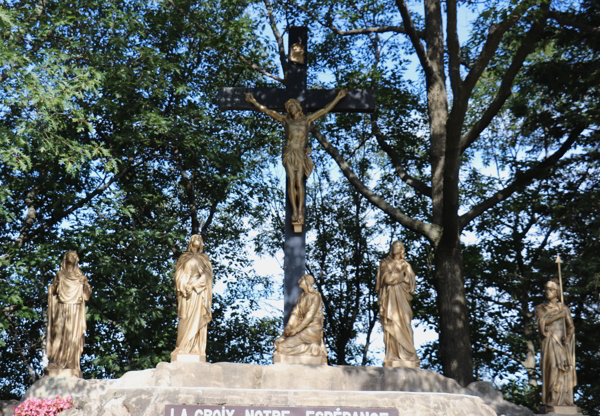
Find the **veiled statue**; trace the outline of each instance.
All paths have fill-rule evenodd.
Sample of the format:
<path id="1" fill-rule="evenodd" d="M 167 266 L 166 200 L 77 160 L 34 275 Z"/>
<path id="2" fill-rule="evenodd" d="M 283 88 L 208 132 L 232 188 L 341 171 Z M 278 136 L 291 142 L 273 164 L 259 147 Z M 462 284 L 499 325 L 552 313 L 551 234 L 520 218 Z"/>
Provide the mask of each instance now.
<path id="1" fill-rule="evenodd" d="M 193 235 L 189 241 L 187 251 L 180 256 L 176 264 L 174 278 L 176 289 L 178 323 L 176 348 L 172 353 L 172 361 L 205 361 L 205 354 L 207 338 L 207 325 L 212 319 L 212 265 L 207 255 L 203 253 L 204 243 L 201 235 Z"/>
<path id="2" fill-rule="evenodd" d="M 80 360 L 84 345 L 84 334 L 86 330 L 85 307 L 85 302 L 89 300 L 92 291 L 87 278 L 80 270 L 78 264 L 79 258 L 76 252 L 71 250 L 65 253 L 59 269 L 48 291 L 48 321 L 46 354 L 48 359 L 48 364 L 44 373 L 49 376 L 66 376 L 81 377 Z"/>
<path id="3" fill-rule="evenodd" d="M 282 115 L 258 103 L 251 93 L 245 93 L 245 100 L 254 105 L 257 109 L 284 124 L 286 141 L 283 154 L 283 164 L 286 170 L 288 181 L 288 194 L 292 208 L 292 224 L 296 224 L 294 232 L 300 232 L 304 223 L 304 200 L 305 196 L 304 179 L 309 177 L 313 169 L 313 163 L 309 156 L 310 150 L 307 146 L 308 142 L 308 135 L 312 122 L 331 111 L 339 101 L 348 94 L 348 89 L 342 89 L 337 95 L 335 99 L 322 109 L 311 114 L 304 115 L 300 101 L 293 99 L 288 100 L 284 105 L 287 115 Z"/>
<path id="4" fill-rule="evenodd" d="M 380 320 L 384 335 L 385 355 L 384 366 L 395 367 L 406 367 L 419 368 L 420 363 L 414 347 L 413 332 L 411 322 L 413 316 L 411 306 L 412 295 L 415 291 L 416 283 L 415 274 L 410 265 L 404 258 L 405 249 L 403 244 L 399 241 L 395 241 L 392 245 L 388 257 L 381 261 L 376 280 L 376 290 L 379 295 Z"/>
<path id="5" fill-rule="evenodd" d="M 299 286 L 304 292 L 298 297 L 282 336 L 275 341 L 275 354 L 274 361 L 284 363 L 321 364 L 327 364 L 327 351 L 324 343 L 323 334 L 324 319 L 322 298 L 320 294 L 314 287 L 315 280 L 311 274 L 305 274 L 299 280 Z"/>
<path id="6" fill-rule="evenodd" d="M 542 387 L 542 402 L 545 406 L 547 411 L 552 407 L 559 406 L 573 406 L 573 389 L 577 384 L 575 365 L 575 340 L 574 327 L 571 313 L 568 307 L 561 302 L 557 302 L 559 295 L 559 285 L 554 281 L 548 281 L 545 287 L 546 302 L 536 307 L 536 320 L 541 339 L 541 365 L 543 386 Z"/>

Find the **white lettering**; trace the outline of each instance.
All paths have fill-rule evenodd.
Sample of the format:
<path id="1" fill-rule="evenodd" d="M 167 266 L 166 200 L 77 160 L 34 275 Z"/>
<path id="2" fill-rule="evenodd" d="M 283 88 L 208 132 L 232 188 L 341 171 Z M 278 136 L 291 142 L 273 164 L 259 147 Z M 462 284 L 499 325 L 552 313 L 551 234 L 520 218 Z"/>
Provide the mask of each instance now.
<path id="1" fill-rule="evenodd" d="M 227 416 L 233 416 L 235 412 L 235 409 L 232 410 L 226 409 L 225 410 L 227 414 Z"/>
<path id="2" fill-rule="evenodd" d="M 273 410 L 272 412 L 273 416 L 281 416 L 281 412 L 278 410 Z"/>
<path id="3" fill-rule="evenodd" d="M 340 412 L 340 408 L 336 408 L 336 410 L 337 411 L 333 412 L 333 416 L 342 416 L 342 412 Z"/>
<path id="4" fill-rule="evenodd" d="M 217 409 L 218 410 L 214 410 L 212 414 L 212 416 L 221 416 L 221 411 Z"/>
<path id="5" fill-rule="evenodd" d="M 358 416 L 358 412 L 354 411 L 356 412 L 353 412 L 353 416 Z"/>
<path id="6" fill-rule="evenodd" d="M 352 416 L 350 412 L 344 411 L 343 414 L 343 416 Z"/>
<path id="7" fill-rule="evenodd" d="M 271 410 L 263 410 L 264 415 L 267 416 L 271 416 Z"/>
<path id="8" fill-rule="evenodd" d="M 388 413 L 382 412 L 381 411 L 380 416 L 388 416 Z"/>
<path id="9" fill-rule="evenodd" d="M 324 416 L 333 416 L 333 412 L 329 411 L 324 411 Z"/>
<path id="10" fill-rule="evenodd" d="M 213 412 L 211 409 L 205 409 L 204 412 L 204 416 L 212 416 Z"/>
<path id="11" fill-rule="evenodd" d="M 187 410 L 184 408 L 182 411 L 182 412 L 180 416 L 187 416 Z"/>
<path id="12" fill-rule="evenodd" d="M 369 416 L 369 412 L 362 412 L 361 410 L 360 415 L 361 416 Z"/>
<path id="13" fill-rule="evenodd" d="M 315 414 L 315 416 L 323 416 L 323 412 L 319 411 L 318 410 Z"/>
<path id="14" fill-rule="evenodd" d="M 255 416 L 263 416 L 262 411 L 260 410 L 256 410 L 255 412 Z"/>
<path id="15" fill-rule="evenodd" d="M 174 416 L 174 410 L 172 407 L 171 411 L 171 415 L 169 416 Z"/>
<path id="16" fill-rule="evenodd" d="M 281 416 L 287 416 L 291 413 L 290 412 L 289 410 L 284 410 L 282 411 L 281 412 Z"/>
<path id="17" fill-rule="evenodd" d="M 305 414 L 305 416 L 311 416 L 315 414 L 315 412 L 310 410 L 307 410 Z"/>
<path id="18" fill-rule="evenodd" d="M 198 409 L 194 414 L 194 416 L 202 416 L 203 414 L 203 413 L 202 409 Z"/>
<path id="19" fill-rule="evenodd" d="M 246 409 L 245 410 L 245 416 L 254 416 L 254 410 Z"/>

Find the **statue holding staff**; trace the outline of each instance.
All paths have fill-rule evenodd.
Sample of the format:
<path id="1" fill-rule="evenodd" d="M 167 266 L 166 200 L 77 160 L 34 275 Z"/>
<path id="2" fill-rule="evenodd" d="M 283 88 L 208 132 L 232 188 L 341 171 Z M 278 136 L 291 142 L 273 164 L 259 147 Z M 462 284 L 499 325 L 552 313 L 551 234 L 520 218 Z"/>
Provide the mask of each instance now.
<path id="1" fill-rule="evenodd" d="M 78 265 L 79 257 L 75 251 L 70 250 L 65 253 L 59 269 L 48 291 L 48 321 L 46 354 L 49 362 L 44 373 L 49 376 L 63 376 L 81 377 L 80 360 L 84 344 L 84 334 L 86 330 L 85 307 L 85 302 L 89 300 L 92 291 L 87 278 L 80 270 Z"/>
<path id="2" fill-rule="evenodd" d="M 304 115 L 299 100 L 291 99 L 285 102 L 286 116 L 276 112 L 257 102 L 251 93 L 244 93 L 245 100 L 253 105 L 260 111 L 284 124 L 286 141 L 283 154 L 283 164 L 286 170 L 288 181 L 288 193 L 292 208 L 292 224 L 304 224 L 304 200 L 305 196 L 304 179 L 309 177 L 313 169 L 313 163 L 307 154 L 311 151 L 307 147 L 308 135 L 312 122 L 331 111 L 338 102 L 348 94 L 348 89 L 342 89 L 337 95 L 335 99 L 322 109 L 309 115 Z"/>
<path id="3" fill-rule="evenodd" d="M 557 255 L 557 261 L 559 269 L 559 281 L 550 281 L 546 283 L 545 288 L 546 302 L 536 307 L 536 320 L 541 340 L 541 360 L 540 364 L 542 372 L 542 402 L 547 411 L 553 411 L 561 413 L 556 406 L 573 406 L 573 389 L 577 384 L 575 365 L 575 330 L 570 309 L 565 305 L 562 290 L 562 277 L 560 273 L 560 259 Z M 561 302 L 557 302 L 560 294 Z"/>

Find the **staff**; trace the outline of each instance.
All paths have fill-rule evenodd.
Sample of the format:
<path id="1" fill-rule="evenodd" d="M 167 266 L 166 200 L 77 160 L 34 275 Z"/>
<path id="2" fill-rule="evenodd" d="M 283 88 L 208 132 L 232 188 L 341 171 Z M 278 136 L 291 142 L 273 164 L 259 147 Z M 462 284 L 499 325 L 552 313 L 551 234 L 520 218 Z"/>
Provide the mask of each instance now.
<path id="1" fill-rule="evenodd" d="M 561 308 L 564 308 L 564 302 L 563 289 L 562 282 L 561 267 L 561 263 L 563 263 L 558 254 L 555 263 L 556 261 L 558 268 L 559 284 L 560 290 Z M 562 320 L 563 322 L 563 335 L 564 333 L 563 343 L 565 342 L 567 334 L 565 317 L 564 316 Z"/>

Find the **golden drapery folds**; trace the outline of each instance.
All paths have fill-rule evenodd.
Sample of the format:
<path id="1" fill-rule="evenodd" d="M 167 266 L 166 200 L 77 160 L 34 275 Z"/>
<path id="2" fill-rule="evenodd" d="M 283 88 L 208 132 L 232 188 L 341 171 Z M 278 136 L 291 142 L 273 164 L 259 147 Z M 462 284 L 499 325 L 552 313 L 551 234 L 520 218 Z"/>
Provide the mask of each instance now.
<path id="1" fill-rule="evenodd" d="M 543 385 L 542 390 L 542 403 L 547 406 L 573 406 L 573 389 L 577 384 L 575 360 L 575 340 L 574 327 L 571 312 L 567 306 L 556 301 L 558 290 L 558 285 L 551 281 L 546 284 L 546 295 L 548 302 L 536 306 L 536 320 L 541 339 L 541 365 Z"/>
<path id="2" fill-rule="evenodd" d="M 49 362 L 47 369 L 71 369 L 76 376 L 81 376 L 80 365 L 80 358 L 83 351 L 84 341 L 84 334 L 86 329 L 85 310 L 85 303 L 90 297 L 92 291 L 87 279 L 80 270 L 77 264 L 79 260 L 76 251 L 69 251 L 64 254 L 60 269 L 57 273 L 48 291 L 48 323 L 46 352 Z"/>
<path id="3" fill-rule="evenodd" d="M 276 340 L 275 345 L 276 352 L 283 355 L 294 356 L 300 356 L 327 357 L 327 351 L 324 342 L 323 325 L 324 321 L 323 304 L 320 293 L 313 287 L 314 279 L 312 275 L 304 275 L 300 278 L 299 285 L 304 291 L 298 298 L 287 324 L 284 330 L 284 334 Z"/>
<path id="4" fill-rule="evenodd" d="M 179 319 L 177 334 L 176 348 L 172 354 L 194 354 L 205 355 L 207 336 L 207 325 L 212 319 L 212 265 L 207 255 L 203 253 L 204 244 L 201 235 L 193 235 L 188 244 L 188 251 L 181 255 L 177 262 L 174 276 L 177 298 L 177 312 Z"/>
<path id="5" fill-rule="evenodd" d="M 418 367 L 419 362 L 414 345 L 411 321 L 413 316 L 411 306 L 412 295 L 415 290 L 416 282 L 415 275 L 409 263 L 404 260 L 404 247 L 401 242 L 397 241 L 392 244 L 391 251 L 387 258 L 381 261 L 377 274 L 376 290 L 379 294 L 380 320 L 384 332 L 385 358 L 386 365 L 394 361 L 410 362 L 410 366 Z"/>

